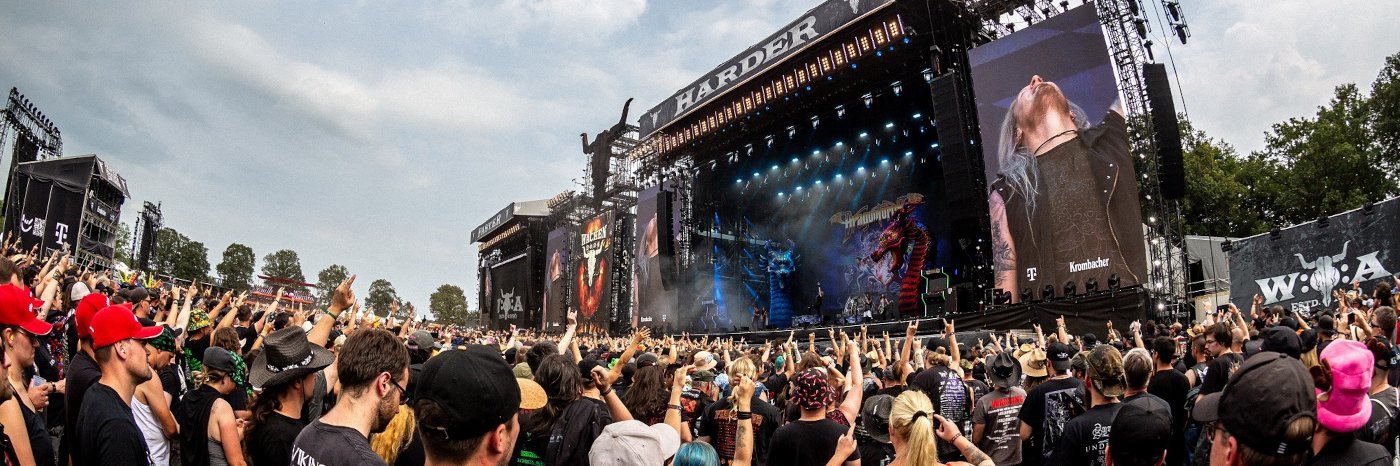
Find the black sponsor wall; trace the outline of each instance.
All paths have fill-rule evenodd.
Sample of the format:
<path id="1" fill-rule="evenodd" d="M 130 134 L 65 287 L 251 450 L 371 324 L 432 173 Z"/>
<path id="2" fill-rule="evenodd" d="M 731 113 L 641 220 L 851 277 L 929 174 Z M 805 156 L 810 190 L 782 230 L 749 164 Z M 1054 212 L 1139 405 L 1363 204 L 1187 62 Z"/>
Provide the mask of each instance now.
<path id="1" fill-rule="evenodd" d="M 73 250 L 77 245 L 84 200 L 83 189 L 73 189 L 55 180 L 35 177 L 18 170 L 11 188 L 10 212 L 6 214 L 5 231 L 18 239 L 20 246 L 24 250 L 39 244 L 42 251 L 63 250 Z"/>
<path id="2" fill-rule="evenodd" d="M 1337 305 L 1332 291 L 1339 289 L 1351 290 L 1353 281 L 1358 281 L 1364 300 L 1378 282 L 1394 283 L 1396 271 L 1400 271 L 1400 208 L 1400 197 L 1374 205 L 1370 211 L 1359 209 L 1328 218 L 1325 226 L 1315 221 L 1280 230 L 1277 238 L 1267 233 L 1232 242 L 1229 258 L 1231 294 L 1230 301 L 1242 309 L 1248 309 L 1255 294 L 1262 295 L 1266 306 L 1277 304 L 1289 309 L 1304 311 L 1317 306 L 1333 308 Z"/>

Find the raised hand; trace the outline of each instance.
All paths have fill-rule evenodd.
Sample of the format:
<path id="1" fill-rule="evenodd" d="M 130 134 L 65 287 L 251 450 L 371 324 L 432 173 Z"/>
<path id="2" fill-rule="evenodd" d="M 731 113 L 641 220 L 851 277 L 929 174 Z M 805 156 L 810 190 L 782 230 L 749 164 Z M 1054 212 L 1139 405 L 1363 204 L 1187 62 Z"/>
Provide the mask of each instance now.
<path id="1" fill-rule="evenodd" d="M 566 315 L 568 325 L 577 325 L 577 310 L 570 308 Z"/>
<path id="2" fill-rule="evenodd" d="M 847 458 L 855 451 L 857 446 L 854 437 L 854 429 L 856 423 L 852 422 L 847 433 L 838 438 L 838 440 L 835 451 L 832 458 Z"/>
<path id="3" fill-rule="evenodd" d="M 331 305 L 339 311 L 342 311 L 356 304 L 356 297 L 351 287 L 357 275 L 352 275 L 341 282 L 335 289 L 333 293 Z M 279 289 L 278 295 L 279 299 L 283 289 Z"/>

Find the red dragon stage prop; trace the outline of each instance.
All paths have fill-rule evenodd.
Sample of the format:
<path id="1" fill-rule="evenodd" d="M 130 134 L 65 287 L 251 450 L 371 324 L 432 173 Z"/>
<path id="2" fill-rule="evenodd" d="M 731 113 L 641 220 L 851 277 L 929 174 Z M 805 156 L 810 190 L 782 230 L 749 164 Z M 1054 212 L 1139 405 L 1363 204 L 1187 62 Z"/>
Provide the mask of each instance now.
<path id="1" fill-rule="evenodd" d="M 871 255 L 872 260 L 878 262 L 888 253 L 891 257 L 890 272 L 892 277 L 902 277 L 900 291 L 898 297 L 898 308 L 901 314 L 918 316 L 923 314 L 919 298 L 921 278 L 929 245 L 929 233 L 911 217 L 917 205 L 921 205 L 923 201 L 912 201 L 907 203 L 894 213 L 890 221 L 880 234 L 879 243 L 876 249 Z"/>

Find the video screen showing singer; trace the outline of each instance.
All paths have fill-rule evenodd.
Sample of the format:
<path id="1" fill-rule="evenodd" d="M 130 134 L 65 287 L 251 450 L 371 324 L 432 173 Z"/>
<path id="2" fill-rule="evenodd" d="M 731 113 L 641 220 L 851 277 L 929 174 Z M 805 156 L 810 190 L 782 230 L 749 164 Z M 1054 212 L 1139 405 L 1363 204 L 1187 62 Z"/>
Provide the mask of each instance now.
<path id="1" fill-rule="evenodd" d="M 1018 302 L 1021 290 L 1029 289 L 1039 297 L 1046 285 L 1053 285 L 1057 293 L 1070 280 L 1081 290 L 1086 279 L 1094 277 L 1103 289 L 1110 274 L 1117 274 L 1123 287 L 1141 283 L 1147 264 L 1135 174 L 1121 103 L 1115 102 L 1099 124 L 1093 125 L 1083 110 L 1066 98 L 1060 87 L 1035 75 L 1016 96 L 1006 114 L 997 139 L 993 144 L 1000 169 L 988 192 L 997 288 L 1009 291 Z"/>

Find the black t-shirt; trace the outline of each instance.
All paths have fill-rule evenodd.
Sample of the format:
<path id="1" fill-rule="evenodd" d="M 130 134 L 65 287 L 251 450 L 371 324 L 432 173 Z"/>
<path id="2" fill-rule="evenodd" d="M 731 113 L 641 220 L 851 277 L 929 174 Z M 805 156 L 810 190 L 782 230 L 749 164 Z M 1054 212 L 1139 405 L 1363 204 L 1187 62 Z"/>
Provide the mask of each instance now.
<path id="1" fill-rule="evenodd" d="M 1239 367 L 1244 359 L 1242 355 L 1238 353 L 1233 352 L 1219 355 L 1210 362 L 1199 392 L 1200 396 L 1222 391 L 1229 378 Z"/>
<path id="2" fill-rule="evenodd" d="M 862 466 L 887 466 L 894 460 L 895 452 L 892 445 L 887 443 L 881 443 L 873 440 L 863 439 L 858 439 L 857 448 L 861 456 Z"/>
<path id="3" fill-rule="evenodd" d="M 1167 464 L 1181 464 L 1185 457 L 1184 430 L 1188 415 L 1185 408 L 1187 394 L 1190 389 L 1189 381 L 1184 374 L 1174 369 L 1159 370 L 1150 378 L 1147 392 L 1162 399 L 1170 408 L 1172 419 L 1172 440 L 1168 449 Z"/>
<path id="4" fill-rule="evenodd" d="M 249 449 L 248 454 L 255 466 L 285 466 L 291 464 L 292 442 L 307 424 L 301 420 L 288 417 L 278 412 L 273 412 L 267 416 L 257 429 L 247 433 L 246 443 Z"/>
<path id="5" fill-rule="evenodd" d="M 1109 435 L 1114 417 L 1122 403 L 1111 403 L 1096 406 L 1066 423 L 1062 434 L 1047 464 L 1060 465 L 1078 465 L 1101 466 L 1105 465 L 1105 451 L 1108 445 Z"/>
<path id="6" fill-rule="evenodd" d="M 1308 463 L 1313 466 L 1383 466 L 1391 464 L 1391 459 L 1385 449 L 1379 445 L 1359 440 L 1349 435 L 1342 435 L 1327 443 Z"/>
<path id="7" fill-rule="evenodd" d="M 847 433 L 848 428 L 828 419 L 813 421 L 796 420 L 776 429 L 769 447 L 768 466 L 801 466 L 825 464 L 834 455 L 838 439 Z M 845 461 L 859 460 L 861 453 L 858 448 Z"/>
<path id="8" fill-rule="evenodd" d="M 151 461 L 143 435 L 135 423 L 130 407 L 113 388 L 101 384 L 95 384 L 86 389 L 82 404 L 77 416 L 79 420 L 70 425 L 73 441 L 73 466 L 96 465 L 150 465 Z"/>
<path id="9" fill-rule="evenodd" d="M 253 345 L 256 341 L 258 335 L 256 331 L 248 327 L 239 325 L 235 327 L 235 331 L 241 343 L 241 354 L 247 355 L 251 350 Z"/>
<path id="10" fill-rule="evenodd" d="M 886 387 L 882 388 L 876 392 L 876 395 L 889 395 L 894 397 L 898 397 L 905 389 L 905 386 L 895 385 L 887 385 Z"/>
<path id="11" fill-rule="evenodd" d="M 368 440 L 353 428 L 329 425 L 317 420 L 304 427 L 293 443 L 291 455 L 291 464 L 304 465 L 369 465 L 388 466 L 370 447 Z"/>
<path id="12" fill-rule="evenodd" d="M 737 412 L 727 397 L 710 405 L 701 415 L 696 423 L 697 436 L 708 437 L 723 462 L 733 460 L 736 446 L 735 441 L 737 433 Z M 754 395 L 750 401 L 750 410 L 753 414 L 751 421 L 753 426 L 753 465 L 765 465 L 769 456 L 770 440 L 778 428 L 781 420 L 781 413 L 777 408 Z"/>
<path id="13" fill-rule="evenodd" d="M 911 383 L 911 388 L 923 391 L 931 399 L 937 413 L 957 425 L 963 432 L 970 432 L 966 424 L 970 421 L 973 400 L 965 383 L 952 369 L 942 366 L 935 366 L 918 374 Z M 963 459 L 960 451 L 953 445 L 939 438 L 936 443 L 940 461 L 947 462 Z"/>
<path id="14" fill-rule="evenodd" d="M 68 408 L 65 413 L 65 429 L 72 429 L 76 424 L 84 400 L 85 394 L 89 388 L 98 383 L 101 373 L 95 361 L 84 352 L 76 351 L 65 369 L 66 386 L 65 391 L 65 404 Z M 60 455 L 68 455 L 75 450 L 69 435 L 65 435 L 60 440 Z"/>
<path id="15" fill-rule="evenodd" d="M 1086 404 L 1080 394 L 1083 389 L 1082 381 L 1072 377 L 1061 379 L 1050 379 L 1033 388 L 1027 395 L 1018 416 L 1020 420 L 1032 428 L 1032 434 L 1028 442 L 1023 445 L 1022 464 L 1029 465 L 1038 465 L 1047 460 L 1057 444 L 1065 425 L 1070 419 L 1083 412 Z"/>

